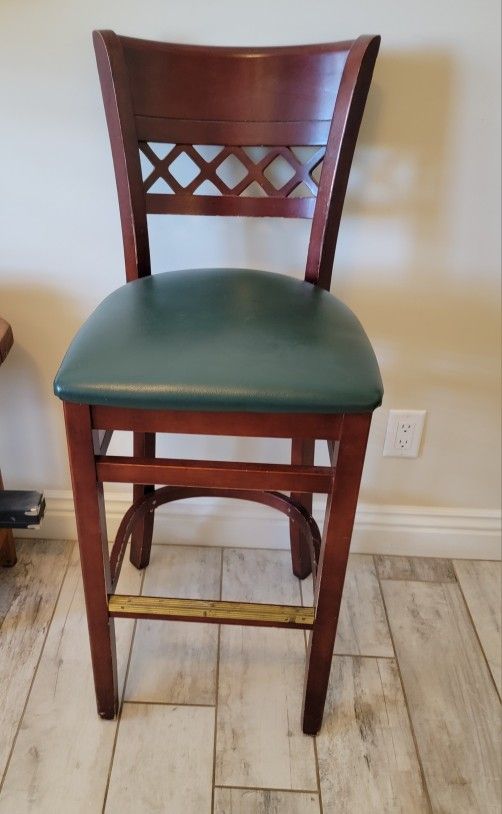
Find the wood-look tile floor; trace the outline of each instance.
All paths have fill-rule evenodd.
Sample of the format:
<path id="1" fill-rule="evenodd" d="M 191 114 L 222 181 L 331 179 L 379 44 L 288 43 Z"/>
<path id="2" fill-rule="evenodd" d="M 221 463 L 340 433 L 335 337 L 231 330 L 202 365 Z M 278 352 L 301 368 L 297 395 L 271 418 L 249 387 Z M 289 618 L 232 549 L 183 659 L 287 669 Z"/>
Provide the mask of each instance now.
<path id="1" fill-rule="evenodd" d="M 353 555 L 350 559 L 323 727 L 316 740 L 301 734 L 300 717 L 306 635 L 297 631 L 144 621 L 117 620 L 121 713 L 118 721 L 104 722 L 96 715 L 77 547 L 56 541 L 18 541 L 19 564 L 0 573 L 0 814 L 79 812 L 119 814 L 326 814 L 380 812 L 453 812 L 500 812 L 501 564 L 488 562 Z M 156 546 L 149 567 L 143 574 L 124 563 L 119 592 L 309 604 L 312 587 L 293 578 L 288 551 Z"/>

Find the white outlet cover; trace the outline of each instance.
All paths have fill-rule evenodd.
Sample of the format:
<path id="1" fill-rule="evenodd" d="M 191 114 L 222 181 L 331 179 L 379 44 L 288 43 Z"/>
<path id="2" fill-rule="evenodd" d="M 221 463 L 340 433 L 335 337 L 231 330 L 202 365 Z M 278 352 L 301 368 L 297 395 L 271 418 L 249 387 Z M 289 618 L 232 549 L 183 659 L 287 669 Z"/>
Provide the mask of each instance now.
<path id="1" fill-rule="evenodd" d="M 426 410 L 401 410 L 391 409 L 389 413 L 387 428 L 383 452 L 383 456 L 388 457 L 399 457 L 416 458 L 419 454 L 426 414 Z"/>

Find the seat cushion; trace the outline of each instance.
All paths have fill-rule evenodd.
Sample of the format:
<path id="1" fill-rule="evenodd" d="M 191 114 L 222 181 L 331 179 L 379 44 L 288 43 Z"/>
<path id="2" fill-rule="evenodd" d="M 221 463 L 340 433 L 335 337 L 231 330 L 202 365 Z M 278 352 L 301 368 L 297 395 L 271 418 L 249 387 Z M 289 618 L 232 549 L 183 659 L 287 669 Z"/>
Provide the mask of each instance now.
<path id="1" fill-rule="evenodd" d="M 376 358 L 364 330 L 349 308 L 328 292 L 282 274 L 251 270 L 204 269 L 162 273 L 126 284 L 108 296 L 92 314 L 74 338 L 54 381 L 54 393 L 64 401 L 131 408 L 212 411 L 304 412 L 323 413 L 369 411 L 381 404 L 383 389 Z"/>

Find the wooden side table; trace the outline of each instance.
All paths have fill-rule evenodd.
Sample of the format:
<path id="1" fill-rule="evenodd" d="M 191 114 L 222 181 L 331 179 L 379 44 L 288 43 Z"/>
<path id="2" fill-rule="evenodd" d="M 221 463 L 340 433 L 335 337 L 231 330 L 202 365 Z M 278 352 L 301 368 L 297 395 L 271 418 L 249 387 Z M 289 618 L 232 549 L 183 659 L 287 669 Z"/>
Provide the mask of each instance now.
<path id="1" fill-rule="evenodd" d="M 0 565 L 5 566 L 14 566 L 17 560 L 14 540 L 12 530 L 0 528 Z M 7 321 L 0 317 L 0 365 L 4 362 L 13 344 L 13 335 L 11 327 Z M 0 470 L 0 490 L 4 489 L 1 472 Z"/>

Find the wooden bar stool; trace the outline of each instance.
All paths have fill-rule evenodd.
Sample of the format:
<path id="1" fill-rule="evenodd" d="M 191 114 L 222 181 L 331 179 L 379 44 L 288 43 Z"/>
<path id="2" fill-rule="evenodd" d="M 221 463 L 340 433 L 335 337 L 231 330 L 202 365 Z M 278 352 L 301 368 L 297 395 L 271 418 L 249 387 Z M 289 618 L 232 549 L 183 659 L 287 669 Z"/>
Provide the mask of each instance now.
<path id="1" fill-rule="evenodd" d="M 12 529 L 0 528 L 0 565 L 7 567 L 15 566 L 17 558 Z M 13 344 L 13 334 L 10 324 L 0 316 L 0 365 L 4 362 Z M 1 471 L 0 472 L 0 490 L 4 489 Z"/>
<path id="2" fill-rule="evenodd" d="M 303 716 L 303 732 L 314 735 L 321 725 L 354 517 L 372 412 L 382 401 L 382 383 L 373 350 L 356 316 L 329 291 L 334 252 L 352 157 L 379 46 L 379 36 L 329 44 L 273 48 L 224 48 L 149 42 L 98 30 L 94 42 L 114 162 L 123 235 L 127 283 L 112 294 L 95 310 L 74 339 L 55 378 L 55 394 L 63 399 L 98 709 L 100 716 L 112 719 L 118 708 L 114 631 L 115 616 L 310 629 Z M 315 574 L 315 606 L 311 608 L 231 602 L 118 595 L 114 593 L 127 542 L 131 538 L 130 560 L 140 569 L 149 563 L 155 507 L 172 501 L 206 494 L 257 501 L 283 511 L 290 519 L 293 572 L 300 578 Z M 305 280 L 250 269 L 198 269 L 150 275 L 147 214 L 226 215 L 313 218 Z M 291 438 L 291 464 L 259 464 L 156 458 L 155 433 L 178 433 Z M 123 519 L 109 558 L 103 500 L 103 482 L 134 483 L 133 504 Z M 110 456 L 105 453 L 113 430 L 133 432 L 133 456 Z M 322 537 L 311 515 L 313 492 L 327 493 L 327 510 Z M 331 464 L 314 466 L 315 439 L 327 440 Z M 178 159 L 190 163 L 191 174 L 180 179 Z M 241 167 L 233 181 L 227 176 L 228 163 Z"/>

